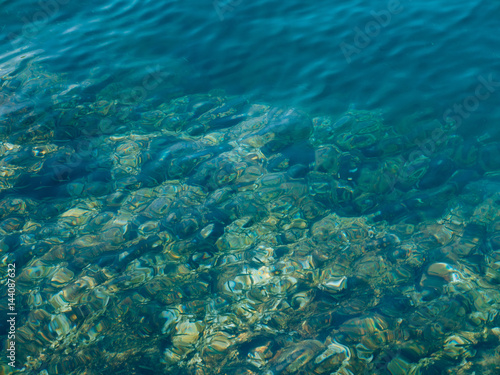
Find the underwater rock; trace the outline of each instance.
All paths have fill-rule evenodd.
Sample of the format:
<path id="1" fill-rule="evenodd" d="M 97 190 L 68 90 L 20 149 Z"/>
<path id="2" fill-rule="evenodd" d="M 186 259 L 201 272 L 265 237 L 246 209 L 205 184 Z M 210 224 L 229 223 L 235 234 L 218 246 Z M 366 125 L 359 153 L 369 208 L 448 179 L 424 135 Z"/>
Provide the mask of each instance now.
<path id="1" fill-rule="evenodd" d="M 61 78 L 31 66 L 11 75 L 2 83 L 4 118 L 0 122 L 0 252 L 6 276 L 8 264 L 16 262 L 18 361 L 29 373 L 112 373 L 121 368 L 130 373 L 141 371 L 158 374 L 290 374 L 437 373 L 452 372 L 463 362 L 479 374 L 485 367 L 483 358 L 491 354 L 491 343 L 499 340 L 497 312 L 500 294 L 495 286 L 500 282 L 500 228 L 497 143 L 479 144 L 445 132 L 429 157 L 418 149 L 416 123 L 429 135 L 437 124 L 416 116 L 400 127 L 385 124 L 381 112 L 350 109 L 343 114 L 312 119 L 300 110 L 275 108 L 215 92 L 133 102 L 125 82 L 101 81 L 96 98 L 85 90 L 59 95 Z M 35 101 L 50 92 L 45 117 Z M 16 105 L 13 93 L 28 95 L 34 102 Z"/>

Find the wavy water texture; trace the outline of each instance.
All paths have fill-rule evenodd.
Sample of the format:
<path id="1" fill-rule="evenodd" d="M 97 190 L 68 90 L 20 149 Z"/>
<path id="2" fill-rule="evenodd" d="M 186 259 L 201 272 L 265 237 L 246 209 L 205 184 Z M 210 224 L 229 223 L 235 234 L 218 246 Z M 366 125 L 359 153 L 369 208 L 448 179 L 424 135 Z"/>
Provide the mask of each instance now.
<path id="1" fill-rule="evenodd" d="M 156 65 L 171 67 L 168 63 L 172 59 L 181 59 L 190 69 L 190 79 L 183 83 L 195 92 L 211 88 L 222 88 L 234 94 L 241 94 L 275 104 L 301 107 L 314 113 L 339 113 L 353 103 L 360 108 L 383 108 L 387 113 L 387 118 L 395 121 L 406 114 L 430 107 L 440 121 L 446 110 L 474 95 L 481 77 L 500 81 L 496 20 L 500 12 L 500 3 L 481 0 L 454 3 L 439 1 L 401 1 L 392 13 L 388 13 L 391 2 L 374 1 L 332 2 L 324 0 L 308 3 L 296 1 L 196 0 L 127 1 L 123 0 L 93 1 L 79 3 L 74 0 L 53 0 L 36 3 L 25 0 L 19 0 L 2 6 L 3 56 L 21 54 L 36 50 L 53 70 L 68 72 L 78 80 L 84 80 L 92 67 L 101 66 L 110 71 L 138 69 Z M 481 100 L 462 116 L 465 125 L 459 130 L 477 136 L 487 132 L 492 137 L 498 136 L 496 124 L 500 116 L 495 104 L 499 97 L 497 86 L 486 100 Z M 359 31 L 372 32 L 371 36 L 360 37 Z"/>

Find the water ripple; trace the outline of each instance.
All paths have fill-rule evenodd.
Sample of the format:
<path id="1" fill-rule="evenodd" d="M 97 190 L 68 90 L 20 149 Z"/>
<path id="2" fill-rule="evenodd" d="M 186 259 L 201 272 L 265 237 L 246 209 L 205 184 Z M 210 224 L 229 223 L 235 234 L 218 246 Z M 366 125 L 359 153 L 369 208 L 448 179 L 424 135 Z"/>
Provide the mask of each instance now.
<path id="1" fill-rule="evenodd" d="M 27 0 L 18 0 L 2 7 L 4 53 L 0 62 L 10 59 L 9 54 L 38 53 L 54 70 L 69 72 L 77 79 L 85 79 L 92 67 L 103 66 L 108 70 L 135 69 L 154 64 L 169 66 L 169 61 L 176 58 L 187 63 L 197 78 L 190 81 L 189 89 L 195 91 L 208 87 L 225 89 L 234 94 L 252 95 L 255 99 L 285 105 L 298 106 L 317 113 L 341 112 L 352 102 L 361 107 L 373 106 L 414 109 L 431 103 L 438 116 L 448 108 L 472 95 L 480 77 L 492 74 L 500 81 L 497 22 L 495 16 L 500 14 L 500 4 L 483 0 L 455 3 L 439 1 L 400 1 L 400 11 L 392 13 L 386 25 L 380 24 L 388 14 L 388 3 L 357 0 L 353 2 L 334 4 L 325 0 L 308 3 L 295 1 L 195 0 L 126 1 L 122 0 L 90 1 L 84 4 L 65 0 L 54 0 L 59 6 L 50 10 Z M 492 133 L 499 132 L 493 125 L 500 118 L 500 114 L 494 103 L 499 99 L 497 91 L 466 120 L 463 130 L 475 129 L 475 122 L 487 123 Z M 347 59 L 341 43 L 356 49 Z M 366 33 L 371 28 L 373 33 L 366 42 Z M 397 116 L 398 111 L 387 116 Z"/>

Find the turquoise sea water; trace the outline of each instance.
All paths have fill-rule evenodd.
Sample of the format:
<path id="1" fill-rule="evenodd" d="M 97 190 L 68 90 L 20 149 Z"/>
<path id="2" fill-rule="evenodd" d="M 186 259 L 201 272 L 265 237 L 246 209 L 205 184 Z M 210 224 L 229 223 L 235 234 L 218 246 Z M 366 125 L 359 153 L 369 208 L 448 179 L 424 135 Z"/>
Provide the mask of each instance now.
<path id="1" fill-rule="evenodd" d="M 141 1 L 87 2 L 83 4 L 68 0 L 55 0 L 43 2 L 5 2 L 2 6 L 2 62 L 6 62 L 23 53 L 32 53 L 48 63 L 53 71 L 70 73 L 76 81 L 86 80 L 90 70 L 98 67 L 112 74 L 122 70 L 140 71 L 149 66 L 170 72 L 177 67 L 171 60 L 182 63 L 183 83 L 194 91 L 210 88 L 225 88 L 228 92 L 274 103 L 300 107 L 315 113 L 329 114 L 345 111 L 351 103 L 365 109 L 384 107 L 393 121 L 408 111 L 432 108 L 440 121 L 445 111 L 472 95 L 483 77 L 499 83 L 498 41 L 495 21 L 500 12 L 498 3 L 477 0 L 452 3 L 418 1 L 359 1 L 334 4 L 326 0 L 309 3 L 275 1 L 253 2 L 241 0 L 191 1 Z M 476 136 L 487 133 L 498 137 L 498 94 L 496 90 L 491 97 L 459 115 L 465 119 L 462 130 Z"/>
<path id="2" fill-rule="evenodd" d="M 500 373 L 500 122 L 499 3 L 480 1 L 455 2 L 410 0 L 330 2 L 220 0 L 194 1 L 98 1 L 50 0 L 37 2 L 0 0 L 0 338 L 1 342 L 0 373 L 55 374 L 266 374 L 407 375 Z"/>

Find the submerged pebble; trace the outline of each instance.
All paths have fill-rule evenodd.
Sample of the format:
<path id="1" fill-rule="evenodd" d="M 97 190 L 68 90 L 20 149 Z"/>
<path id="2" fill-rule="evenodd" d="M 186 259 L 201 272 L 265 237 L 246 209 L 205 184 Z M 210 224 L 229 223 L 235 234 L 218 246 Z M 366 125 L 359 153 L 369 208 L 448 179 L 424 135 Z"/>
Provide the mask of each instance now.
<path id="1" fill-rule="evenodd" d="M 433 155 L 421 155 L 412 132 L 385 124 L 381 111 L 350 110 L 343 114 L 313 118 L 295 108 L 276 108 L 248 103 L 247 98 L 227 98 L 223 93 L 193 94 L 168 100 L 136 102 L 119 93 L 126 89 L 122 83 L 109 81 L 89 104 L 75 91 L 70 98 L 60 93 L 62 78 L 30 64 L 3 84 L 6 95 L 20 91 L 51 93 L 49 110 L 38 112 L 35 106 L 9 111 L 0 123 L 0 250 L 3 266 L 16 261 L 17 361 L 24 369 L 12 373 L 48 374 L 115 373 L 118 368 L 133 374 L 145 367 L 154 374 L 395 374 L 456 373 L 464 362 L 476 374 L 500 363 L 496 357 L 486 364 L 491 345 L 497 342 L 500 269 L 500 201 L 498 190 L 498 143 L 472 144 L 453 134 L 444 133 Z M 28 77 L 45 76 L 35 85 Z"/>

